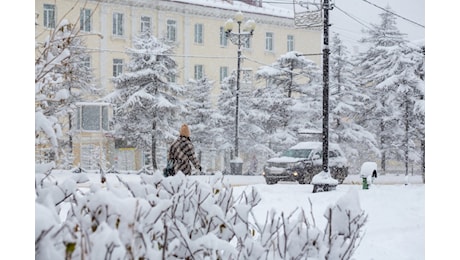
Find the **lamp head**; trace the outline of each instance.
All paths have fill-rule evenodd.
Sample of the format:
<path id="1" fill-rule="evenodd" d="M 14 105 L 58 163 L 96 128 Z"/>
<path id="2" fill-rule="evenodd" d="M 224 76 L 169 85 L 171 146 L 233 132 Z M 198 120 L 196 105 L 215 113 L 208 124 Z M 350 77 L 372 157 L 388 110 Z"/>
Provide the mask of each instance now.
<path id="1" fill-rule="evenodd" d="M 233 29 L 233 24 L 234 24 L 232 19 L 228 19 L 225 23 L 224 28 L 225 32 L 231 32 Z"/>
<path id="2" fill-rule="evenodd" d="M 251 33 L 255 30 L 256 24 L 254 20 L 251 19 L 249 20 L 245 23 L 245 29 L 246 31 L 250 31 Z"/>
<path id="3" fill-rule="evenodd" d="M 239 23 L 241 23 L 243 20 L 243 15 L 241 11 L 239 11 L 235 14 L 235 18 L 234 16 L 236 22 Z"/>

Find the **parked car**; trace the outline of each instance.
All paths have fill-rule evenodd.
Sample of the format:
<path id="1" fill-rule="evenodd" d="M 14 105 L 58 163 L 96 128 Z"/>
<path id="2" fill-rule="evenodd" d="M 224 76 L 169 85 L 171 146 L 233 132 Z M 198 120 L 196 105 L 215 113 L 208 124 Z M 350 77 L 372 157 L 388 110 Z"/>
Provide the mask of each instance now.
<path id="1" fill-rule="evenodd" d="M 278 157 L 269 159 L 264 167 L 263 175 L 265 178 L 267 184 L 274 184 L 280 181 L 296 181 L 302 184 L 307 184 L 311 183 L 312 177 L 322 171 L 322 142 L 301 142 L 285 151 Z M 345 156 L 339 145 L 334 143 L 329 143 L 329 157 L 328 164 L 331 177 L 335 179 L 341 184 L 348 175 L 348 162 Z"/>

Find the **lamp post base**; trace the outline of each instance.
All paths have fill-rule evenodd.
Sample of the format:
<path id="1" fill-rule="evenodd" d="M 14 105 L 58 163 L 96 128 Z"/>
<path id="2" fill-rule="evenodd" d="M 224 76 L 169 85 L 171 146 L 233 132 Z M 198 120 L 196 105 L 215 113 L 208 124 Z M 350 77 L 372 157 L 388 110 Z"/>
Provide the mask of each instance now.
<path id="1" fill-rule="evenodd" d="M 230 161 L 230 174 L 233 175 L 242 175 L 242 171 L 243 161 L 239 158 L 235 158 L 234 160 Z"/>

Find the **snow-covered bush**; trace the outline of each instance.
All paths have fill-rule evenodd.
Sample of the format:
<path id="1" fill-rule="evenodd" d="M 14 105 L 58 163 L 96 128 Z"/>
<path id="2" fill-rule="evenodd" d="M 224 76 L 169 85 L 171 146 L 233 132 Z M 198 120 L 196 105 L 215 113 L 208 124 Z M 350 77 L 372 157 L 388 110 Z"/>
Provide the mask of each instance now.
<path id="1" fill-rule="evenodd" d="M 233 190 L 229 184 L 225 183 L 221 174 L 215 175 L 206 183 L 191 179 L 180 173 L 172 177 L 164 178 L 158 171 L 152 175 L 140 175 L 141 182 L 126 182 L 118 175 L 118 183 L 106 181 L 106 189 L 94 183 L 85 191 L 78 187 L 77 183 L 89 181 L 82 172 L 60 184 L 55 181 L 49 173 L 36 173 L 36 221 L 35 225 L 36 259 L 247 259 L 298 259 L 306 256 L 316 259 L 334 259 L 330 256 L 341 256 L 340 259 L 350 259 L 361 233 L 360 229 L 366 220 L 361 218 L 364 214 L 359 208 L 359 202 L 350 202 L 349 198 L 342 200 L 354 207 L 348 211 L 345 203 L 335 206 L 347 213 L 335 213 L 336 209 L 331 207 L 332 216 L 327 214 L 329 222 L 324 233 L 309 220 L 304 212 L 278 215 L 274 210 L 268 212 L 265 220 L 256 219 L 253 210 L 261 199 L 255 188 L 234 197 Z"/>

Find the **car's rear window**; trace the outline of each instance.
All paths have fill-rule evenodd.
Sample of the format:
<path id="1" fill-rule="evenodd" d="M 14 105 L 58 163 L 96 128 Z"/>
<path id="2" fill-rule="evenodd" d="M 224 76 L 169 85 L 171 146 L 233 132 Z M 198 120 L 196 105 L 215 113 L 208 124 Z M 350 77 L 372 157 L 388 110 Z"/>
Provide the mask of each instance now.
<path id="1" fill-rule="evenodd" d="M 287 157 L 300 158 L 307 158 L 312 150 L 310 149 L 289 149 L 291 150 L 287 150 L 282 153 L 281 156 Z"/>

